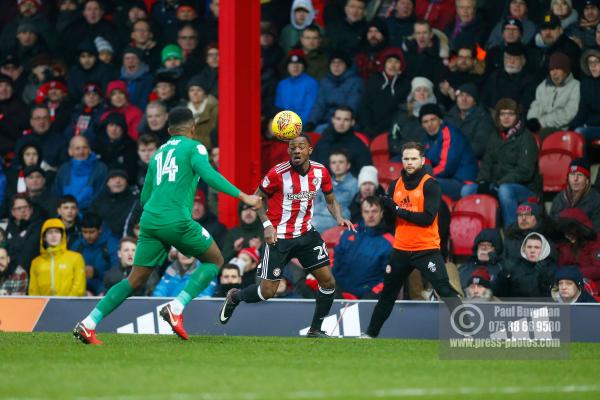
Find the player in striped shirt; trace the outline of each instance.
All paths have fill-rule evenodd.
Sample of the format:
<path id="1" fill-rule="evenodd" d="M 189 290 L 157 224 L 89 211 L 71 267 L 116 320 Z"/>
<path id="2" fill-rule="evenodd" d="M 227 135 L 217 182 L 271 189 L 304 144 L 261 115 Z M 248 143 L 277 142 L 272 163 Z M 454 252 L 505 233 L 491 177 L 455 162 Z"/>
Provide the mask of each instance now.
<path id="1" fill-rule="evenodd" d="M 241 302 L 254 303 L 266 300 L 274 296 L 283 274 L 283 268 L 293 258 L 297 258 L 307 273 L 313 274 L 318 281 L 319 287 L 316 296 L 316 304 L 313 319 L 306 337 L 328 337 L 321 329 L 322 322 L 329 312 L 334 299 L 335 281 L 331 271 L 327 248 L 319 233 L 312 226 L 313 202 L 319 190 L 323 191 L 329 211 L 339 225 L 354 230 L 352 223 L 342 217 L 339 205 L 333 193 L 331 178 L 327 168 L 321 164 L 308 160 L 313 150 L 308 136 L 302 135 L 290 141 L 288 147 L 289 161 L 279 164 L 272 168 L 263 179 L 255 194 L 262 197 L 267 206 L 267 210 L 260 208 L 257 213 L 263 223 L 265 239 L 267 244 L 261 263 L 257 270 L 257 274 L 261 279 L 260 284 L 251 285 L 243 289 L 230 289 L 220 312 L 220 321 L 223 325 L 228 322 L 236 306 Z"/>

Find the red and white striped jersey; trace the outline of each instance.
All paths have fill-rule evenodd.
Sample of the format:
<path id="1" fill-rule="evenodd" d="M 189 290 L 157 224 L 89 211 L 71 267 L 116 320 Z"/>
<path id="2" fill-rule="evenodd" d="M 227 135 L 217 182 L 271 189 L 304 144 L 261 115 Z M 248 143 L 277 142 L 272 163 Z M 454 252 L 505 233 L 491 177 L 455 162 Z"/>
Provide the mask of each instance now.
<path id="1" fill-rule="evenodd" d="M 267 208 L 267 216 L 276 230 L 277 238 L 286 239 L 298 237 L 312 229 L 313 201 L 320 189 L 326 194 L 332 192 L 332 183 L 330 175 L 326 167 L 319 163 L 310 160 L 310 168 L 305 175 L 301 175 L 292 168 L 291 163 L 287 161 L 279 164 L 272 168 L 262 180 L 260 188 L 268 197 Z"/>

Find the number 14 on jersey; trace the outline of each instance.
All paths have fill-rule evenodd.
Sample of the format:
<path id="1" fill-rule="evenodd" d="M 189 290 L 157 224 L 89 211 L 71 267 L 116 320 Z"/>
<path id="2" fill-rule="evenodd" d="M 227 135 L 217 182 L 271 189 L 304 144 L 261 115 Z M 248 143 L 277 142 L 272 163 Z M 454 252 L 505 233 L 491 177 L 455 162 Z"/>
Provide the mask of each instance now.
<path id="1" fill-rule="evenodd" d="M 178 171 L 178 167 L 176 163 L 176 157 L 173 157 L 173 153 L 175 149 L 170 149 L 167 153 L 166 158 L 163 165 L 163 152 L 159 152 L 155 155 L 155 159 L 157 164 L 157 173 L 156 182 L 157 186 L 161 184 L 163 175 L 168 175 L 168 182 L 174 182 L 176 178 L 176 174 Z"/>

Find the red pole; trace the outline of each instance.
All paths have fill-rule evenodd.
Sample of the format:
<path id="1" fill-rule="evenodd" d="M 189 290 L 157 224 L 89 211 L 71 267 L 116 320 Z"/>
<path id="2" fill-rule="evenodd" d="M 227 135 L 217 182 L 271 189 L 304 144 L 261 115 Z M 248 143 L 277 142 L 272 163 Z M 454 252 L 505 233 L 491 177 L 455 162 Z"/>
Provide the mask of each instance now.
<path id="1" fill-rule="evenodd" d="M 228 179 L 246 193 L 253 193 L 258 185 L 260 178 L 260 38 L 260 0 L 221 0 L 219 6 L 219 133 L 219 170 Z M 229 227 L 235 226 L 238 222 L 237 208 L 238 201 L 226 195 L 219 194 L 219 220 Z"/>

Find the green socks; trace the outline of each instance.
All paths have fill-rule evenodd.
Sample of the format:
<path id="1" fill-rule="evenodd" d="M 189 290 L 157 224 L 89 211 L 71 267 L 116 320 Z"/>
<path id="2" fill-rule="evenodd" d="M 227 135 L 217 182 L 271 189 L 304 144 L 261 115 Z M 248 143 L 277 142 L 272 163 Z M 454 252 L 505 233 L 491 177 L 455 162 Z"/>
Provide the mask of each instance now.
<path id="1" fill-rule="evenodd" d="M 177 315 L 181 314 L 184 308 L 192 299 L 196 298 L 199 293 L 206 288 L 219 272 L 219 268 L 214 264 L 209 263 L 205 263 L 198 266 L 191 276 L 191 277 L 186 286 L 179 294 L 174 301 L 170 303 L 173 311 Z"/>
<path id="2" fill-rule="evenodd" d="M 84 326 L 90 329 L 95 329 L 95 327 L 104 317 L 108 315 L 128 298 L 132 294 L 133 289 L 126 278 L 111 288 L 83 322 Z"/>

